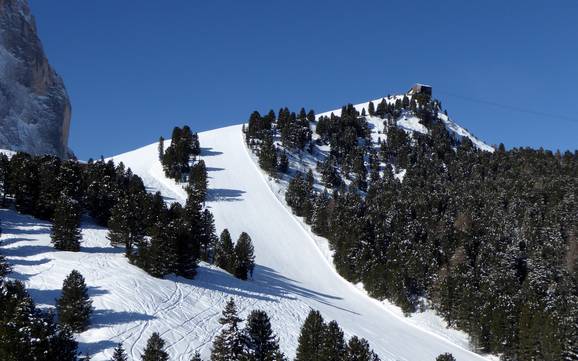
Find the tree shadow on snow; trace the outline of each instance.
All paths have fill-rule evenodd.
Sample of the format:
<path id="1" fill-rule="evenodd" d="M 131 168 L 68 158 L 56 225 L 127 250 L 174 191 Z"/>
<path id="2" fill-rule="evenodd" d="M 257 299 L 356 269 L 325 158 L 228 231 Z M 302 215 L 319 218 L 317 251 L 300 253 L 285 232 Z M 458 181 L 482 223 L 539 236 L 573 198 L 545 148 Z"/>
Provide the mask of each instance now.
<path id="1" fill-rule="evenodd" d="M 117 343 L 109 340 L 102 340 L 104 341 L 92 342 L 78 342 L 79 347 L 77 348 L 81 351 L 83 355 L 88 355 L 90 356 L 101 352 L 105 350 L 113 348 L 117 346 Z"/>
<path id="2" fill-rule="evenodd" d="M 56 299 L 60 298 L 63 290 L 59 289 L 45 289 L 27 288 L 28 292 L 37 304 L 41 305 L 45 305 L 54 306 L 56 303 Z M 111 293 L 107 290 L 101 289 L 100 287 L 96 287 L 88 286 L 87 288 L 89 297 L 93 297 Z"/>
<path id="3" fill-rule="evenodd" d="M 201 157 L 205 156 L 206 157 L 211 156 L 215 156 L 222 155 L 223 153 L 223 152 L 211 150 L 214 148 L 205 147 L 201 147 L 201 151 L 200 155 Z"/>
<path id="4" fill-rule="evenodd" d="M 136 312 L 119 311 L 107 310 L 94 310 L 91 317 L 91 323 L 90 328 L 96 328 L 112 326 L 127 323 L 141 321 L 149 321 L 157 318 L 154 316 Z"/>
<path id="5" fill-rule="evenodd" d="M 207 202 L 226 201 L 228 202 L 233 201 L 242 201 L 242 195 L 247 192 L 241 190 L 233 189 L 229 189 L 213 188 L 207 190 L 207 195 L 206 200 Z"/>
<path id="6" fill-rule="evenodd" d="M 193 280 L 189 280 L 179 277 L 172 277 L 173 281 L 185 283 L 235 296 L 254 299 L 262 301 L 277 302 L 281 299 L 295 300 L 299 297 L 314 300 L 320 303 L 357 315 L 358 313 L 335 305 L 332 301 L 342 300 L 342 297 L 319 292 L 300 286 L 297 281 L 291 279 L 281 275 L 276 271 L 271 268 L 259 265 L 256 265 L 253 280 L 242 281 L 223 271 L 212 268 L 201 266 L 199 268 L 197 277 Z"/>

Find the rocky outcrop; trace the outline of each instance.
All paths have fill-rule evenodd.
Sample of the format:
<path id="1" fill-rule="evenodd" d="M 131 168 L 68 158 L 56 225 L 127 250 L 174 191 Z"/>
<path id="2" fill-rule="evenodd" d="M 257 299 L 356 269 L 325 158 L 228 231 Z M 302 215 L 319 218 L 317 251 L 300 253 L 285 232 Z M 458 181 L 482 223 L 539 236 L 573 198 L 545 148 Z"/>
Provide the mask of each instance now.
<path id="1" fill-rule="evenodd" d="M 71 113 L 71 108 L 68 96 L 62 80 L 49 64 L 38 36 L 35 23 L 26 0 L 0 0 L 0 148 L 39 154 L 52 154 L 65 158 L 69 156 L 68 141 Z"/>

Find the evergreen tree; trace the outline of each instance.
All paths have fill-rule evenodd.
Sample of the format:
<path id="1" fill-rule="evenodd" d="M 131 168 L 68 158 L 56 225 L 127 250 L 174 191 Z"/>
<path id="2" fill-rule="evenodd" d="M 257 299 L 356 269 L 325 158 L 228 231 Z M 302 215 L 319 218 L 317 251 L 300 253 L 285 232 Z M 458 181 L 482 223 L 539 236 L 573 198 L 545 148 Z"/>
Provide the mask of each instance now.
<path id="1" fill-rule="evenodd" d="M 235 268 L 234 273 L 237 278 L 244 280 L 248 279 L 248 277 L 253 275 L 254 263 L 255 258 L 254 251 L 254 247 L 252 241 L 250 237 L 247 233 L 243 232 L 240 236 L 235 246 L 234 253 L 235 251 Z"/>
<path id="2" fill-rule="evenodd" d="M 235 254 L 233 242 L 228 229 L 224 229 L 221 234 L 216 248 L 215 261 L 215 265 L 220 268 L 232 273 L 234 272 L 235 258 Z"/>
<path id="3" fill-rule="evenodd" d="M 92 311 L 92 302 L 89 298 L 84 278 L 78 271 L 74 270 L 66 277 L 63 283 L 62 294 L 56 303 L 56 307 L 60 324 L 68 326 L 73 332 L 81 332 L 85 331 L 90 323 L 90 318 Z"/>
<path id="4" fill-rule="evenodd" d="M 319 311 L 311 310 L 304 323 L 301 329 L 301 333 L 298 340 L 298 344 L 295 361 L 314 361 L 323 360 L 323 349 L 325 342 L 324 338 L 325 334 L 326 326 L 322 317 Z"/>
<path id="5" fill-rule="evenodd" d="M 375 353 L 371 350 L 368 342 L 364 339 L 360 339 L 356 336 L 353 336 L 349 341 L 347 346 L 347 350 L 345 360 L 350 361 L 378 361 L 379 359 Z"/>
<path id="6" fill-rule="evenodd" d="M 188 187 L 189 193 L 194 192 L 198 192 L 203 201 L 205 200 L 208 186 L 207 173 L 205 162 L 203 160 L 199 160 L 197 163 L 192 166 L 189 175 L 188 183 Z"/>
<path id="7" fill-rule="evenodd" d="M 190 361 L 202 361 L 200 353 L 197 350 L 192 357 Z"/>
<path id="8" fill-rule="evenodd" d="M 148 340 L 147 345 L 141 357 L 141 361 L 168 361 L 169 357 L 166 351 L 164 350 L 165 342 L 160 336 L 157 332 L 154 332 Z"/>
<path id="9" fill-rule="evenodd" d="M 162 163 L 164 155 L 164 137 L 160 136 L 159 140 L 158 151 L 158 155 L 159 159 Z"/>
<path id="10" fill-rule="evenodd" d="M 368 112 L 370 116 L 374 116 L 375 114 L 375 108 L 374 103 L 370 101 L 368 105 Z"/>
<path id="11" fill-rule="evenodd" d="M 216 234 L 216 230 L 214 222 L 214 218 L 211 212 L 207 209 L 205 209 L 202 214 L 200 235 L 201 257 L 202 260 L 210 263 L 214 263 L 214 258 L 215 248 L 218 242 L 218 238 Z"/>
<path id="12" fill-rule="evenodd" d="M 149 203 L 149 199 L 145 193 L 136 192 L 127 195 L 121 198 L 112 209 L 108 224 L 109 231 L 107 237 L 113 246 L 124 245 L 126 249 L 127 256 L 131 257 L 134 247 L 142 243 L 146 233 Z"/>
<path id="13" fill-rule="evenodd" d="M 272 330 L 269 317 L 266 312 L 259 310 L 254 310 L 248 315 L 245 331 L 246 336 L 248 359 L 256 361 L 276 361 L 279 353 L 280 353 L 278 342 Z"/>
<path id="14" fill-rule="evenodd" d="M 244 348 L 245 340 L 239 329 L 239 323 L 243 321 L 237 315 L 236 306 L 232 297 L 227 303 L 222 313 L 222 317 L 219 319 L 219 323 L 223 326 L 221 333 L 215 337 L 211 354 L 211 361 L 236 361 L 241 359 L 244 354 Z"/>
<path id="15" fill-rule="evenodd" d="M 26 360 L 49 361 L 57 360 L 62 361 L 76 361 L 76 355 L 77 345 L 69 328 L 56 325 L 51 314 L 42 312 L 37 308 L 21 282 L 17 281 L 1 281 L 0 286 L 0 359 L 10 361 Z"/>
<path id="16" fill-rule="evenodd" d="M 80 239 L 82 238 L 80 228 L 80 211 L 78 203 L 70 197 L 68 195 L 62 194 L 57 202 L 51 232 L 51 240 L 57 250 L 78 252 L 80 249 Z"/>
<path id="17" fill-rule="evenodd" d="M 261 145 L 259 153 L 259 165 L 262 169 L 271 174 L 275 172 L 278 166 L 277 163 L 277 152 L 271 134 L 267 133 L 268 135 L 264 137 L 263 142 Z"/>
<path id="18" fill-rule="evenodd" d="M 440 354 L 436 359 L 436 361 L 456 361 L 456 360 L 451 353 L 443 353 L 445 354 Z"/>
<path id="19" fill-rule="evenodd" d="M 287 155 L 285 151 L 283 151 L 280 156 L 279 158 L 278 167 L 278 171 L 281 173 L 287 173 L 289 168 L 289 163 Z"/>
<path id="20" fill-rule="evenodd" d="M 111 361 L 128 361 L 128 357 L 121 343 L 119 343 L 116 348 L 115 346 L 114 352 Z"/>
<path id="21" fill-rule="evenodd" d="M 323 339 L 324 341 L 322 348 L 322 359 L 326 361 L 339 361 L 343 360 L 346 354 L 346 345 L 344 339 L 344 334 L 339 326 L 336 321 L 330 321 L 326 327 Z"/>

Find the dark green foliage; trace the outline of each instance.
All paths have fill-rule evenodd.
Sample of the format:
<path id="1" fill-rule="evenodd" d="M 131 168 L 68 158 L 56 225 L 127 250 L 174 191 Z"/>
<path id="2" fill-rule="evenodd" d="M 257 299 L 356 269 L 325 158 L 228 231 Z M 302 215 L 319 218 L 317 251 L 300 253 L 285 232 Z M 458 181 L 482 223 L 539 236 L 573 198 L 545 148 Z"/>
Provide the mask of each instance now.
<path id="1" fill-rule="evenodd" d="M 469 333 L 473 347 L 480 352 L 501 353 L 505 360 L 577 360 L 578 338 L 578 249 L 576 216 L 578 209 L 575 193 L 578 186 L 578 152 L 556 153 L 525 148 L 508 150 L 501 144 L 494 153 L 479 151 L 468 137 L 458 139 L 437 116 L 441 103 L 423 95 L 383 99 L 373 111 L 370 103 L 368 111 L 384 119 L 386 141 L 380 143 L 379 151 L 371 148 L 367 121 L 350 105 L 343 107 L 340 116 L 319 117 L 316 125 L 317 145 L 331 145 L 329 155 L 317 167 L 323 185 L 332 189 L 332 196 L 311 193 L 305 175 L 298 173 L 291 179 L 284 198 L 297 216 L 303 216 L 314 232 L 328 238 L 338 272 L 352 282 L 362 282 L 372 297 L 390 299 L 407 313 L 417 310 L 419 297 L 426 297 L 448 323 Z M 417 116 L 429 132 L 410 134 L 395 124 L 401 115 Z M 298 118 L 282 108 L 277 121 L 278 129 Z M 288 147 L 295 159 L 299 159 L 299 152 Z M 316 155 L 316 148 L 310 143 L 311 153 Z"/>
<path id="2" fill-rule="evenodd" d="M 141 244 L 146 234 L 147 218 L 147 214 L 150 198 L 145 194 L 140 192 L 133 194 L 127 194 L 120 199 L 111 210 L 111 214 L 108 221 L 108 225 L 109 231 L 107 237 L 113 246 L 125 246 L 128 257 L 132 256 L 133 247 Z"/>
<path id="3" fill-rule="evenodd" d="M 353 336 L 349 341 L 347 347 L 345 360 L 350 361 L 378 361 L 379 359 L 375 353 L 371 350 L 368 342 L 364 339 L 360 339 L 356 336 Z"/>
<path id="4" fill-rule="evenodd" d="M 194 355 L 192 357 L 190 361 L 202 361 L 200 353 L 197 350 Z"/>
<path id="5" fill-rule="evenodd" d="M 21 361 L 26 360 L 49 361 L 57 360 L 62 361 L 75 361 L 77 345 L 69 329 L 60 327 L 54 323 L 52 315 L 44 313 L 37 308 L 20 281 L 0 281 L 0 359 L 7 361 Z"/>
<path id="6" fill-rule="evenodd" d="M 256 361 L 274 361 L 278 358 L 280 351 L 277 339 L 272 330 L 270 320 L 266 312 L 259 310 L 254 310 L 249 315 L 246 322 L 245 332 L 246 336 L 246 352 L 249 359 Z"/>
<path id="7" fill-rule="evenodd" d="M 216 248 L 215 259 L 215 265 L 231 273 L 235 272 L 234 271 L 235 261 L 235 257 L 234 246 L 229 231 L 226 229 L 224 229 L 221 234 Z"/>
<path id="8" fill-rule="evenodd" d="M 158 152 L 159 160 L 162 162 L 164 155 L 164 137 L 160 136 L 159 141 L 158 148 Z"/>
<path id="9" fill-rule="evenodd" d="M 283 151 L 279 157 L 278 168 L 277 170 L 282 173 L 287 173 L 289 168 L 289 163 L 287 155 L 285 151 Z"/>
<path id="10" fill-rule="evenodd" d="M 440 354 L 436 359 L 435 361 L 456 361 L 456 360 L 451 353 L 443 353 L 445 354 Z"/>
<path id="11" fill-rule="evenodd" d="M 324 335 L 323 339 L 322 352 L 322 359 L 326 361 L 339 361 L 344 360 L 346 353 L 346 345 L 344 339 L 344 334 L 339 326 L 336 321 L 331 321 L 326 326 Z"/>
<path id="12" fill-rule="evenodd" d="M 62 194 L 56 204 L 51 232 L 51 240 L 55 248 L 59 250 L 78 252 L 80 249 L 80 241 L 81 237 L 80 226 L 80 211 L 78 202 L 74 200 L 68 195 Z"/>
<path id="13" fill-rule="evenodd" d="M 165 342 L 160 336 L 157 332 L 154 332 L 148 340 L 147 345 L 141 356 L 141 361 L 168 361 L 169 357 L 166 351 L 164 350 Z"/>
<path id="14" fill-rule="evenodd" d="M 267 133 L 267 135 L 263 136 L 263 140 L 260 148 L 259 155 L 259 164 L 261 168 L 271 174 L 272 174 L 276 171 L 278 166 L 277 161 L 277 152 L 273 140 L 272 136 Z"/>
<path id="15" fill-rule="evenodd" d="M 11 158 L 10 163 L 9 185 L 8 192 L 14 196 L 14 198 L 17 210 L 23 213 L 30 214 L 34 213 L 37 200 L 39 196 L 39 184 L 37 161 L 29 155 L 24 153 L 17 153 Z"/>
<path id="16" fill-rule="evenodd" d="M 202 214 L 201 220 L 201 224 L 199 237 L 200 241 L 200 256 L 202 260 L 206 262 L 213 263 L 214 259 L 215 250 L 218 240 L 218 238 L 216 234 L 216 230 L 214 222 L 214 218 L 211 212 L 207 209 L 205 209 Z"/>
<path id="17" fill-rule="evenodd" d="M 227 361 L 240 360 L 244 354 L 244 345 L 246 342 L 239 328 L 239 323 L 243 321 L 237 315 L 236 306 L 232 297 L 227 303 L 222 313 L 222 317 L 218 321 L 223 327 L 222 331 L 214 338 L 212 351 L 211 352 L 211 361 Z"/>
<path id="18" fill-rule="evenodd" d="M 188 184 L 187 191 L 191 194 L 196 194 L 195 196 L 205 200 L 207 192 L 208 184 L 207 173 L 206 166 L 204 160 L 200 160 L 192 166 L 188 178 Z"/>
<path id="19" fill-rule="evenodd" d="M 128 357 L 121 343 L 120 343 L 115 347 L 114 352 L 111 361 L 128 361 Z"/>
<path id="20" fill-rule="evenodd" d="M 78 271 L 74 270 L 66 277 L 63 283 L 62 294 L 56 303 L 56 307 L 58 314 L 59 323 L 68 327 L 74 332 L 81 332 L 85 331 L 90 323 L 90 318 L 92 311 L 92 302 L 89 298 L 84 278 Z"/>
<path id="21" fill-rule="evenodd" d="M 323 360 L 325 326 L 323 318 L 319 312 L 319 311 L 312 310 L 307 317 L 301 329 L 301 333 L 299 338 L 295 361 L 312 361 Z"/>
<path id="22" fill-rule="evenodd" d="M 296 216 L 305 217 L 309 220 L 312 215 L 313 208 L 312 201 L 313 193 L 311 176 L 304 177 L 301 173 L 297 173 L 290 181 L 285 195 L 285 199 L 287 203 L 292 209 Z"/>
<path id="23" fill-rule="evenodd" d="M 6 154 L 0 152 L 0 190 L 2 193 L 2 200 L 0 206 L 5 207 L 6 205 L 6 200 L 7 196 L 10 191 L 10 161 Z"/>
<path id="24" fill-rule="evenodd" d="M 234 251 L 235 255 L 234 270 L 234 275 L 238 278 L 242 280 L 246 280 L 250 276 L 252 277 L 254 266 L 255 255 L 254 254 L 254 247 L 251 240 L 250 236 L 246 233 L 242 232 L 235 246 Z"/>
<path id="25" fill-rule="evenodd" d="M 162 159 L 163 168 L 166 176 L 170 178 L 174 179 L 178 182 L 184 181 L 190 172 L 190 162 L 194 160 L 195 157 L 199 155 L 201 150 L 197 134 L 192 132 L 190 128 L 185 125 L 183 128 L 175 127 L 172 134 L 171 145 L 165 149 Z"/>

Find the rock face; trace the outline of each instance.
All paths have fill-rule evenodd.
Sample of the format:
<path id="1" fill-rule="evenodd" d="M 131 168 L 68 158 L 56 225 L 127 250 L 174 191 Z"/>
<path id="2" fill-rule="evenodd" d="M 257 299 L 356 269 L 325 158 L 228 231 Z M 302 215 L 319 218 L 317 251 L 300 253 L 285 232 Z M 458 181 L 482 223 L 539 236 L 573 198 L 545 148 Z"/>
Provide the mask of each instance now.
<path id="1" fill-rule="evenodd" d="M 68 96 L 62 80 L 49 64 L 38 36 L 34 19 L 31 15 L 27 0 L 0 0 L 0 149 L 7 149 L 35 154 L 51 154 L 66 158 L 71 154 L 68 148 L 68 138 L 71 114 L 71 108 Z"/>

